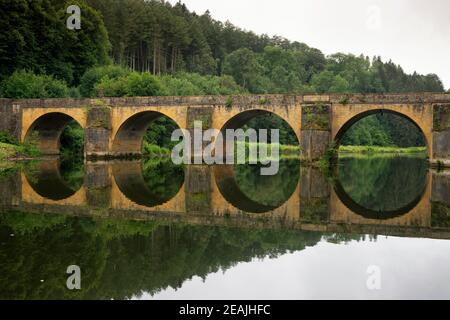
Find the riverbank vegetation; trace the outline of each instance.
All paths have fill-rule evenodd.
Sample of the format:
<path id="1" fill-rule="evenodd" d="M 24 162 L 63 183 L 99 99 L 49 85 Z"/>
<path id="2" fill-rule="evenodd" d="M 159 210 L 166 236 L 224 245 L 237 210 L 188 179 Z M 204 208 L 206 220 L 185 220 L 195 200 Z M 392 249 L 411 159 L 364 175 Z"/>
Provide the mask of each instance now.
<path id="1" fill-rule="evenodd" d="M 427 149 L 426 147 L 409 147 L 405 148 L 393 147 L 368 146 L 367 146 L 339 146 L 339 153 L 363 153 L 367 154 L 378 153 L 401 154 L 407 154 L 426 153 Z"/>
<path id="2" fill-rule="evenodd" d="M 17 141 L 14 137 L 7 133 L 0 131 L 0 161 L 9 160 L 28 159 L 36 157 L 40 155 L 39 149 L 36 143 L 36 137 L 30 137 L 26 142 L 22 144 Z"/>

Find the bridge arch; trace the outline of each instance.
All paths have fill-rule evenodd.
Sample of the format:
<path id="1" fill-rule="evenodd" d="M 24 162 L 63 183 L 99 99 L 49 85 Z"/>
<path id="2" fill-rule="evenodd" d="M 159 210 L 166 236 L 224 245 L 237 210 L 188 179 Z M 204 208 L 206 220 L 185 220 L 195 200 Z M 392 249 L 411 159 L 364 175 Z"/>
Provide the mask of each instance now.
<path id="1" fill-rule="evenodd" d="M 48 155 L 56 155 L 60 153 L 60 145 L 61 147 L 60 138 L 62 133 L 65 128 L 71 121 L 75 121 L 84 129 L 86 125 L 86 120 L 84 114 L 80 114 L 79 112 L 66 112 L 62 110 L 60 111 L 52 111 L 44 113 L 28 115 L 24 114 L 23 118 L 24 124 L 22 135 L 22 141 L 24 142 L 32 137 L 37 139 L 38 146 L 42 153 Z"/>
<path id="2" fill-rule="evenodd" d="M 126 117 L 117 127 L 114 133 L 113 129 L 112 153 L 117 154 L 142 154 L 142 145 L 144 137 L 148 128 L 152 122 L 162 117 L 166 117 L 173 121 L 179 128 L 182 128 L 178 120 L 169 113 L 163 111 L 147 110 L 145 111 L 139 111 Z"/>
<path id="3" fill-rule="evenodd" d="M 301 108 L 293 106 L 291 107 L 272 107 L 270 108 L 262 106 L 257 107 L 241 108 L 233 108 L 229 110 L 225 108 L 218 108 L 213 116 L 213 127 L 222 131 L 229 129 L 236 129 L 240 128 L 254 118 L 263 115 L 274 115 L 286 122 L 295 134 L 298 142 L 300 141 L 301 119 Z"/>
<path id="4" fill-rule="evenodd" d="M 240 109 L 236 112 L 229 112 L 225 117 L 223 116 L 216 115 L 216 119 L 213 127 L 218 129 L 221 133 L 223 137 L 223 151 L 225 155 L 229 152 L 226 147 L 226 142 L 225 138 L 227 129 L 233 129 L 235 130 L 241 128 L 251 120 L 259 116 L 268 115 L 272 115 L 277 117 L 284 121 L 296 136 L 296 144 L 300 145 L 300 124 L 301 126 L 300 114 L 293 111 L 289 112 L 286 108 L 281 108 L 283 112 L 278 112 L 275 110 L 271 110 L 263 108 L 251 108 L 244 110 Z M 297 112 L 301 109 L 298 108 Z M 292 114 L 292 117 L 288 116 Z"/>
<path id="5" fill-rule="evenodd" d="M 376 114 L 383 114 L 383 113 L 396 115 L 408 120 L 411 123 L 419 130 L 424 137 L 425 143 L 426 143 L 428 156 L 430 157 L 432 153 L 432 115 L 429 110 L 428 113 L 423 107 L 404 105 L 406 106 L 380 106 L 372 105 L 366 106 L 362 105 L 350 106 L 345 110 L 337 110 L 338 106 L 334 106 L 333 112 L 336 115 L 332 117 L 332 141 L 339 145 L 345 133 L 355 124 L 360 120 L 368 116 Z"/>

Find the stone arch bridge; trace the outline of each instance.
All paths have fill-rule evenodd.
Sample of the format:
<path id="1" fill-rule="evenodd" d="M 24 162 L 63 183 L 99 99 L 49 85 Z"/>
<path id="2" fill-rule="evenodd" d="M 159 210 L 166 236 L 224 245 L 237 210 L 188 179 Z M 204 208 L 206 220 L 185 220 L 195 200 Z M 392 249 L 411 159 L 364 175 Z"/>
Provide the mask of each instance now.
<path id="1" fill-rule="evenodd" d="M 218 130 L 240 127 L 252 118 L 261 114 L 272 113 L 283 119 L 291 126 L 299 141 L 304 159 L 313 160 L 320 158 L 333 140 L 338 143 L 344 132 L 354 123 L 365 116 L 379 112 L 394 113 L 409 119 L 422 131 L 428 146 L 428 155 L 431 162 L 440 162 L 450 165 L 450 94 L 421 93 L 423 94 L 391 94 L 281 95 L 207 96 L 189 97 L 142 97 L 83 99 L 38 99 L 24 100 L 0 99 L 0 130 L 9 132 L 22 142 L 34 134 L 38 139 L 39 145 L 44 154 L 55 154 L 59 153 L 60 135 L 70 120 L 76 120 L 85 131 L 85 157 L 112 157 L 141 153 L 143 137 L 147 128 L 152 121 L 163 115 L 172 119 L 180 128 L 193 130 L 194 121 L 202 121 L 204 129 L 213 128 Z"/>

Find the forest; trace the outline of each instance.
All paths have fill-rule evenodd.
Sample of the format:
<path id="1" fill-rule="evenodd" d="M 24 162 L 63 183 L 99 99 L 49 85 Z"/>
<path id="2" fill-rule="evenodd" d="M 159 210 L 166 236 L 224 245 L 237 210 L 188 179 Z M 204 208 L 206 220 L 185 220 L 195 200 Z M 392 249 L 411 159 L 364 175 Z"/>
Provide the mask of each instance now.
<path id="1" fill-rule="evenodd" d="M 443 84 L 436 74 L 408 74 L 398 65 L 391 61 L 384 61 L 378 56 L 373 57 L 341 53 L 325 56 L 320 50 L 303 43 L 277 36 L 259 35 L 225 22 L 214 20 L 208 11 L 202 14 L 193 13 L 181 1 L 173 5 L 161 0 L 77 0 L 73 1 L 55 0 L 1 0 L 0 41 L 0 96 L 7 98 L 98 97 L 111 96 L 194 95 L 221 95 L 263 93 L 339 93 L 444 92 Z M 373 116 L 364 119 L 354 126 L 344 140 L 343 144 L 394 146 L 423 146 L 423 139 L 415 127 L 402 118 Z M 249 126 L 281 129 L 282 144 L 296 144 L 295 135 L 287 134 L 289 126 L 277 117 L 266 116 L 252 120 Z M 147 136 L 147 143 L 161 145 L 161 136 L 168 136 L 174 124 L 163 118 L 152 125 Z M 66 29 L 66 8 L 73 4 L 79 5 L 82 13 L 81 30 Z"/>

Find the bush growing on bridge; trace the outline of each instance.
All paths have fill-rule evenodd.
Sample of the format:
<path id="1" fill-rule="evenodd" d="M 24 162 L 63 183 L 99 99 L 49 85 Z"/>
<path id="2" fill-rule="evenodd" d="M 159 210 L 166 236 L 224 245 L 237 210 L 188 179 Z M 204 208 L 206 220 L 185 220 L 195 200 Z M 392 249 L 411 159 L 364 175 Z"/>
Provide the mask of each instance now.
<path id="1" fill-rule="evenodd" d="M 70 91 L 65 82 L 54 78 L 48 75 L 37 75 L 32 72 L 23 70 L 20 70 L 15 72 L 1 83 L 0 88 L 0 93 L 2 97 L 9 98 L 23 99 L 30 98 L 62 98 L 70 96 Z"/>

